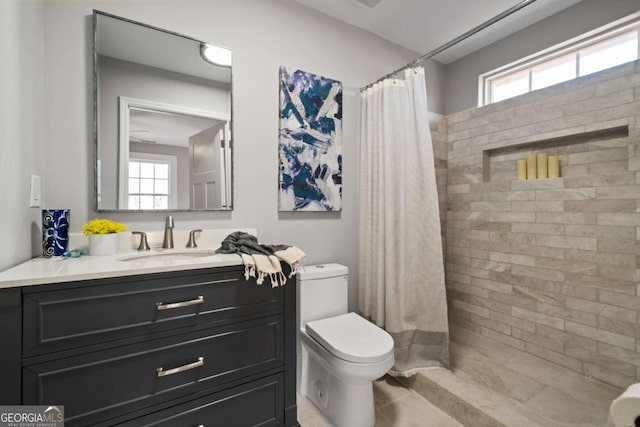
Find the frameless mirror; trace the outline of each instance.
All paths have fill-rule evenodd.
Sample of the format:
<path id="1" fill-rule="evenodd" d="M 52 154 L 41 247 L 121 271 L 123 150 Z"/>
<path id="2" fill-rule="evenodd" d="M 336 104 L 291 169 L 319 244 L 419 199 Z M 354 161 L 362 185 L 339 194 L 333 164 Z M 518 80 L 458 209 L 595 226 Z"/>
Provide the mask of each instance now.
<path id="1" fill-rule="evenodd" d="M 96 159 L 95 178 L 96 210 L 101 211 L 208 210 L 232 210 L 232 180 L 231 51 L 185 36 L 94 10 L 94 130 Z"/>

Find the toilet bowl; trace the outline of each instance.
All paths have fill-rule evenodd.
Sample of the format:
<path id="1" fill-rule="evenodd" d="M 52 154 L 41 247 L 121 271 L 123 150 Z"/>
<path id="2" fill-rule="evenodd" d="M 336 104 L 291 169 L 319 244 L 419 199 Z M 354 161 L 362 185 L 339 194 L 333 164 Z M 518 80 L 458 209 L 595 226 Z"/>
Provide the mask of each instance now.
<path id="1" fill-rule="evenodd" d="M 608 427 L 640 427 L 640 382 L 629 386 L 624 393 L 623 393 L 611 403 L 609 412 Z"/>
<path id="2" fill-rule="evenodd" d="M 319 266 L 309 266 L 298 272 L 298 393 L 308 397 L 331 422 L 338 427 L 372 427 L 375 422 L 372 382 L 386 373 L 394 364 L 394 341 L 388 333 L 354 313 L 347 313 L 347 268 L 336 263 Z"/>

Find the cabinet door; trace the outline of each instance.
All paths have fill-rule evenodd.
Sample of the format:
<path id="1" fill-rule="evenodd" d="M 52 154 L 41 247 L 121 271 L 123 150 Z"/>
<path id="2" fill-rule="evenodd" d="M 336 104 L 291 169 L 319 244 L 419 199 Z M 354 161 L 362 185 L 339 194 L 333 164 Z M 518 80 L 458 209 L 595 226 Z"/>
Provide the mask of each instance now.
<path id="1" fill-rule="evenodd" d="M 202 270 L 194 272 L 183 272 L 179 275 L 168 273 L 73 283 L 52 290 L 40 291 L 35 288 L 25 288 L 23 316 L 23 357 L 29 357 L 98 344 L 103 348 L 126 344 L 120 341 L 128 338 L 130 342 L 137 342 L 136 337 L 149 337 L 150 333 L 186 327 L 210 327 L 244 316 L 272 314 L 283 312 L 282 291 L 278 288 L 256 285 L 255 280 L 245 281 L 241 269 L 236 268 L 230 271 Z"/>
<path id="2" fill-rule="evenodd" d="M 21 332 L 21 294 L 19 288 L 0 289 L 0 366 L 4 369 L 0 381 L 0 405 L 19 405 L 21 402 L 21 354 L 20 350 Z"/>
<path id="3" fill-rule="evenodd" d="M 282 368 L 284 364 L 284 341 L 283 316 L 279 315 L 237 323 L 233 325 L 171 337 L 99 352 L 29 366 L 23 369 L 23 404 L 64 404 L 67 426 L 86 425 L 124 413 L 136 410 L 252 375 L 256 375 L 271 369 Z"/>
<path id="4" fill-rule="evenodd" d="M 248 383 L 183 404 L 156 412 L 150 415 L 119 425 L 123 427 L 193 427 L 197 426 L 208 427 L 219 427 L 280 426 L 284 425 L 284 404 L 283 400 L 284 378 L 282 374 L 277 374 Z"/>

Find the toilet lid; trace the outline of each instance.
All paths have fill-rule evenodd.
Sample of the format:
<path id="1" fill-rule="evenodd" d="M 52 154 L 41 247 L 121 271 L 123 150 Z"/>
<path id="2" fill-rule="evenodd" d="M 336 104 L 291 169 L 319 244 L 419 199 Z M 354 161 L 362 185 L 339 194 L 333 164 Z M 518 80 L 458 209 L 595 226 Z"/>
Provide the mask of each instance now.
<path id="1" fill-rule="evenodd" d="M 391 336 L 387 332 L 354 313 L 349 313 L 324 319 L 313 321 L 306 323 L 306 330 L 309 335 L 336 356 L 344 360 L 359 363 L 375 363 L 386 359 L 393 354 L 394 344 Z"/>

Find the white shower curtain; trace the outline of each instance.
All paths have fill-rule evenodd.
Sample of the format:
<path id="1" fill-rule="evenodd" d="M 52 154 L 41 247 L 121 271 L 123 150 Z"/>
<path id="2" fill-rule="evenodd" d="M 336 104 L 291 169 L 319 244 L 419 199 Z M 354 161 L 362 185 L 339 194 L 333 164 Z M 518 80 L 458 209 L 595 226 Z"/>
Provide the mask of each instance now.
<path id="1" fill-rule="evenodd" d="M 389 374 L 397 376 L 410 376 L 420 369 L 442 366 L 448 367 L 448 328 L 441 231 L 433 152 L 428 115 L 425 77 L 423 67 L 405 71 L 405 80 L 386 80 L 375 85 L 362 94 L 361 103 L 359 235 L 359 306 L 361 313 L 386 330 L 393 336 L 395 344 L 395 364 Z"/>

